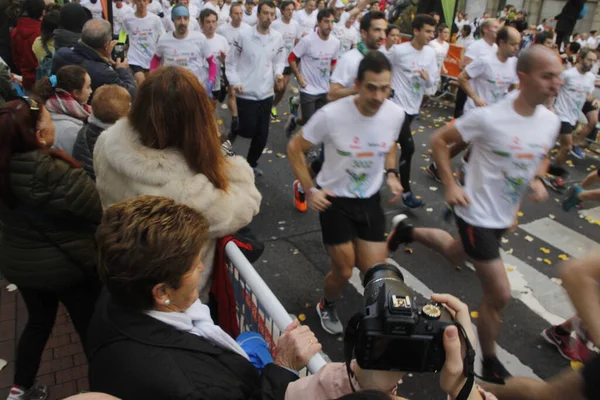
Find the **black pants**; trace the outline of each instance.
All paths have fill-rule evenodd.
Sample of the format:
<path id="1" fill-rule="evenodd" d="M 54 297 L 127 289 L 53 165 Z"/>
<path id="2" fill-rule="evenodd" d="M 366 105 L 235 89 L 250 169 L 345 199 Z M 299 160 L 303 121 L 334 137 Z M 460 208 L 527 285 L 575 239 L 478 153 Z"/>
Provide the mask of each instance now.
<path id="1" fill-rule="evenodd" d="M 28 312 L 28 321 L 18 343 L 15 371 L 14 384 L 27 388 L 31 387 L 34 383 L 44 349 L 55 322 L 59 301 L 64 304 L 85 349 L 88 327 L 94 311 L 95 304 L 100 292 L 100 283 L 96 281 L 90 282 L 57 291 L 45 291 L 18 287 Z"/>
<path id="2" fill-rule="evenodd" d="M 466 92 L 459 87 L 457 90 L 455 101 L 455 105 L 454 118 L 458 118 L 462 116 L 465 104 L 468 98 Z"/>
<path id="3" fill-rule="evenodd" d="M 251 139 L 251 142 L 247 157 L 247 160 L 251 167 L 256 167 L 267 142 L 269 131 L 271 110 L 273 102 L 273 96 L 263 100 L 252 100 L 236 98 L 238 112 L 239 130 L 232 133 L 236 136 L 238 135 L 242 137 Z"/>
<path id="4" fill-rule="evenodd" d="M 405 114 L 405 119 L 403 124 L 397 141 L 401 147 L 401 153 L 399 159 L 399 168 L 400 180 L 405 193 L 410 192 L 410 183 L 411 163 L 415 148 L 410 126 L 416 115 Z"/>

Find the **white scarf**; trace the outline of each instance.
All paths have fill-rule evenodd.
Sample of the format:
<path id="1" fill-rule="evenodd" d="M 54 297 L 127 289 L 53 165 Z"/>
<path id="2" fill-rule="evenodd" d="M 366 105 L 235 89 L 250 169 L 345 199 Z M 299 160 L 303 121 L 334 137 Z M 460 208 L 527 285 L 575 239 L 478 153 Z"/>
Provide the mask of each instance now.
<path id="1" fill-rule="evenodd" d="M 152 310 L 146 312 L 146 314 L 171 326 L 180 331 L 184 331 L 204 338 L 210 341 L 217 346 L 237 353 L 248 360 L 248 356 L 238 343 L 219 327 L 215 325 L 211 317 L 209 308 L 197 300 L 184 312 L 164 312 Z"/>

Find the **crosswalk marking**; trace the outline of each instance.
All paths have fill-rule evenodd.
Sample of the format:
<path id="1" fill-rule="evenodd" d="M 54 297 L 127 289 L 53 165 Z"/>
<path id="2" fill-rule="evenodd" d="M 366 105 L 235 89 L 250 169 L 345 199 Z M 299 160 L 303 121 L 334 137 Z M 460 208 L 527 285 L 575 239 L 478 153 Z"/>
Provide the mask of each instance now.
<path id="1" fill-rule="evenodd" d="M 591 252 L 600 250 L 600 244 L 576 232 L 554 220 L 546 217 L 523 225 L 519 225 L 520 228 L 532 235 L 560 250 L 575 257 L 580 257 Z"/>
<path id="2" fill-rule="evenodd" d="M 600 207 L 597 207 L 593 208 L 579 211 L 579 214 L 584 216 L 585 217 L 589 217 L 596 221 L 600 219 Z"/>

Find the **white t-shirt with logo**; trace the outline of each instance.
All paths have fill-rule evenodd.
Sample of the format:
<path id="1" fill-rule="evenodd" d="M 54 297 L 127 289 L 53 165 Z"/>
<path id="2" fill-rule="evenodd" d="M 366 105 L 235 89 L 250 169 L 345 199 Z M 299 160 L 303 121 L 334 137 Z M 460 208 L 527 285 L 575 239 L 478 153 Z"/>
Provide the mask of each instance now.
<path id="1" fill-rule="evenodd" d="M 298 11 L 294 12 L 293 17 L 299 24 L 302 31 L 302 35 L 306 35 L 314 32 L 317 22 L 317 18 L 318 10 L 314 10 L 311 14 L 307 14 L 307 12 L 303 9 Z"/>
<path id="2" fill-rule="evenodd" d="M 378 50 L 378 51 L 382 53 L 389 59 L 391 48 L 390 46 L 390 50 L 387 49 L 385 43 L 383 46 L 382 44 Z"/>
<path id="3" fill-rule="evenodd" d="M 128 52 L 128 56 L 129 64 L 138 66 L 142 68 L 149 69 L 151 60 L 156 51 L 156 47 L 160 37 L 166 33 L 160 17 L 149 12 L 144 18 L 137 18 L 134 13 L 127 14 L 123 19 L 122 25 L 124 31 L 129 35 L 130 46 Z"/>
<path id="4" fill-rule="evenodd" d="M 339 56 L 343 55 L 357 45 L 360 40 L 360 36 L 358 32 L 352 26 L 348 28 L 343 24 L 339 23 L 334 26 L 333 33 L 336 36 L 340 42 L 340 49 Z"/>
<path id="5" fill-rule="evenodd" d="M 442 67 L 447 56 L 449 49 L 449 43 L 447 42 L 440 43 L 437 39 L 435 39 L 431 41 L 430 40 L 429 45 L 435 50 L 437 64 L 439 69 Z"/>
<path id="6" fill-rule="evenodd" d="M 439 74 L 439 70 L 437 64 L 435 51 L 429 46 L 425 46 L 420 50 L 415 49 L 409 41 L 401 44 L 395 45 L 391 48 L 389 59 L 392 66 L 392 87 L 394 91 L 393 101 L 404 109 L 408 114 L 413 115 L 418 114 L 425 90 L 432 87 L 438 78 Z M 421 70 L 426 70 L 429 76 L 428 80 L 423 79 L 419 72 Z"/>
<path id="7" fill-rule="evenodd" d="M 275 30 L 279 32 L 283 36 L 286 52 L 286 57 L 285 66 L 288 67 L 289 66 L 288 57 L 295 45 L 297 40 L 301 38 L 302 31 L 298 23 L 294 20 L 290 20 L 290 23 L 284 23 L 282 19 L 278 19 L 271 23 L 270 27 Z"/>
<path id="8" fill-rule="evenodd" d="M 521 199 L 534 179 L 540 163 L 554 144 L 560 129 L 560 122 L 557 116 L 543 106 L 538 106 L 533 116 L 523 117 L 514 110 L 514 99 L 505 99 L 500 102 L 488 107 L 477 108 L 457 119 L 455 125 L 464 141 L 472 143 L 472 151 L 467 165 L 464 189 L 472 203 L 468 207 L 458 206 L 454 209 L 458 216 L 473 226 L 494 229 L 504 229 L 510 227 L 515 220 Z"/>
<path id="9" fill-rule="evenodd" d="M 124 16 L 130 13 L 134 12 L 133 8 L 128 5 L 124 3 L 120 9 L 116 7 L 115 3 L 113 3 L 113 34 L 118 36 L 122 28 L 122 23 Z"/>
<path id="10" fill-rule="evenodd" d="M 204 44 L 204 53 L 208 59 L 209 55 L 213 55 L 214 59 L 217 64 L 217 72 L 216 79 L 213 86 L 213 91 L 217 91 L 221 89 L 220 81 L 222 73 L 222 67 L 224 66 L 224 62 L 221 62 L 219 56 L 222 51 L 225 55 L 229 52 L 230 46 L 228 43 L 226 38 L 216 33 L 213 38 L 206 38 Z M 206 76 L 208 76 L 208 64 L 206 64 Z"/>
<path id="11" fill-rule="evenodd" d="M 368 198 L 378 193 L 384 180 L 385 158 L 395 141 L 405 118 L 405 113 L 401 108 L 389 100 L 385 100 L 378 112 L 374 116 L 368 117 L 361 114 L 355 103 L 356 96 L 348 96 L 324 106 L 313 115 L 303 128 L 303 138 L 316 145 L 324 143 L 325 161 L 315 181 L 319 186 L 332 192 L 336 197 L 353 198 Z"/>
<path id="12" fill-rule="evenodd" d="M 220 11 L 217 11 L 218 15 L 218 26 L 220 26 L 226 23 L 230 22 L 230 13 L 231 5 L 234 3 L 230 4 L 224 3 Z"/>
<path id="13" fill-rule="evenodd" d="M 243 12 L 243 16 L 242 21 L 247 24 L 251 26 L 256 26 L 258 22 L 256 11 L 254 11 L 249 15 L 247 14 L 245 10 Z M 254 7 L 255 10 L 258 7 Z"/>
<path id="14" fill-rule="evenodd" d="M 355 48 L 344 54 L 338 61 L 330 80 L 332 83 L 336 83 L 346 88 L 353 87 L 358 73 L 358 66 L 364 57 L 359 50 Z"/>
<path id="15" fill-rule="evenodd" d="M 504 63 L 499 60 L 497 55 L 495 55 L 477 59 L 470 63 L 465 69 L 470 78 L 470 84 L 475 93 L 489 105 L 494 104 L 501 100 L 508 92 L 509 87 L 519 83 L 516 67 L 517 61 L 517 57 L 511 57 Z M 465 112 L 476 107 L 473 99 L 469 98 L 464 107 Z"/>
<path id="16" fill-rule="evenodd" d="M 230 46 L 232 45 L 239 35 L 242 30 L 247 29 L 251 29 L 250 25 L 249 25 L 242 21 L 240 27 L 236 28 L 231 25 L 231 23 L 227 23 L 217 28 L 217 33 L 226 38 Z"/>
<path id="17" fill-rule="evenodd" d="M 468 57 L 472 60 L 474 60 L 488 56 L 495 55 L 498 48 L 495 42 L 491 47 L 484 39 L 480 39 L 473 42 L 465 47 L 465 52 L 464 57 Z"/>
<path id="18" fill-rule="evenodd" d="M 326 40 L 321 39 L 317 32 L 313 32 L 302 38 L 293 50 L 294 54 L 302 60 L 300 66 L 302 74 L 305 78 L 306 88 L 300 88 L 301 92 L 313 95 L 328 93 L 331 74 L 331 64 L 333 60 L 337 60 L 339 49 L 339 40 L 332 35 Z"/>
<path id="19" fill-rule="evenodd" d="M 206 57 L 207 58 L 211 55 L 204 49 L 206 38 L 201 32 L 189 32 L 187 36 L 182 39 L 176 39 L 172 33 L 164 35 L 159 41 L 156 51 L 156 55 L 162 59 L 161 64 L 164 66 L 180 66 L 189 70 L 196 75 L 202 84 L 206 84 L 208 78 Z"/>
<path id="20" fill-rule="evenodd" d="M 555 110 L 561 121 L 566 122 L 572 125 L 576 124 L 583 106 L 589 94 L 594 92 L 595 84 L 595 77 L 593 73 L 589 72 L 582 74 L 578 71 L 576 66 L 563 72 L 562 77 L 564 83 L 559 90 L 555 105 Z"/>
<path id="21" fill-rule="evenodd" d="M 103 19 L 103 8 L 102 4 L 100 0 L 97 0 L 95 4 L 93 3 L 89 0 L 83 0 L 80 4 L 91 12 L 93 20 L 94 19 Z"/>

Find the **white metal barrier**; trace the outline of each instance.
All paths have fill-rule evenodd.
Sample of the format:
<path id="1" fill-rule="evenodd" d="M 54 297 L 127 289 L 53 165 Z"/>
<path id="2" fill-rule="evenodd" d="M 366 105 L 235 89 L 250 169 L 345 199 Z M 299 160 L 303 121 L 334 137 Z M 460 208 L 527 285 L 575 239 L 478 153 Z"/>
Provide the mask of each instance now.
<path id="1" fill-rule="evenodd" d="M 280 302 L 243 254 L 234 242 L 229 242 L 224 249 L 229 259 L 228 268 L 233 286 L 237 309 L 237 317 L 241 332 L 248 331 L 257 332 L 266 340 L 274 359 L 277 351 L 276 344 L 279 337 L 288 325 L 293 322 L 291 317 Z M 309 372 L 313 374 L 327 363 L 320 354 L 316 354 L 309 362 L 307 367 Z"/>

